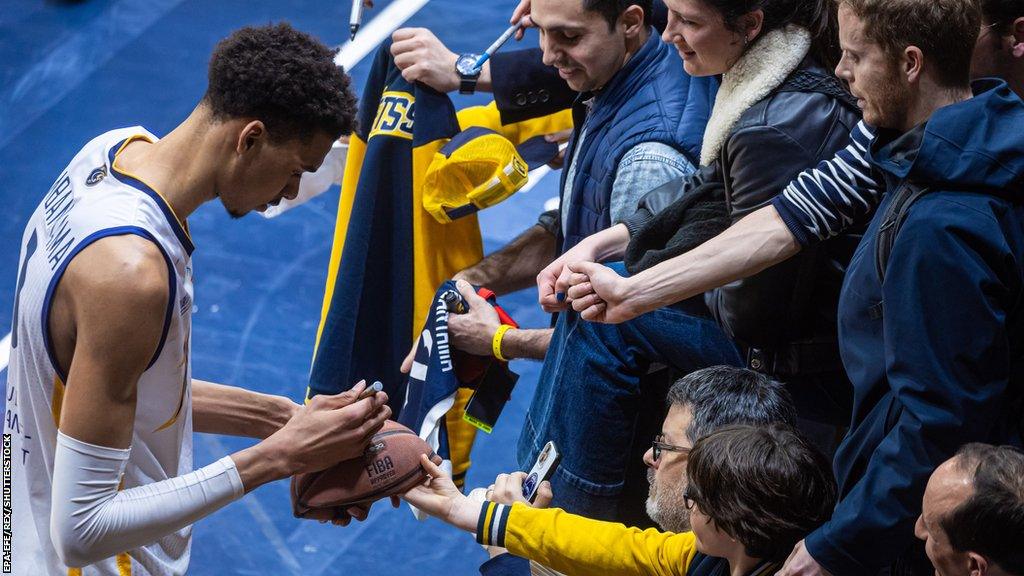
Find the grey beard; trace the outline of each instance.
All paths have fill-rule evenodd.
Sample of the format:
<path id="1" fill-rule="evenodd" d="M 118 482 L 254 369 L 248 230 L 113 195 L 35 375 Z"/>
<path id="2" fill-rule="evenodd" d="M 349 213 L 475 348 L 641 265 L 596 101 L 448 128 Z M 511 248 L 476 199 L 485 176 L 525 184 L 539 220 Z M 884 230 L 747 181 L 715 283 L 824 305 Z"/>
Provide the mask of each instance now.
<path id="1" fill-rule="evenodd" d="M 648 477 L 650 487 L 649 496 L 646 502 L 646 511 L 649 517 L 664 530 L 676 533 L 690 531 L 690 513 L 686 508 L 681 495 L 685 489 L 685 485 L 669 487 L 670 489 L 659 491 L 654 479 L 653 471 L 648 470 Z M 675 492 L 670 490 L 675 487 Z"/>

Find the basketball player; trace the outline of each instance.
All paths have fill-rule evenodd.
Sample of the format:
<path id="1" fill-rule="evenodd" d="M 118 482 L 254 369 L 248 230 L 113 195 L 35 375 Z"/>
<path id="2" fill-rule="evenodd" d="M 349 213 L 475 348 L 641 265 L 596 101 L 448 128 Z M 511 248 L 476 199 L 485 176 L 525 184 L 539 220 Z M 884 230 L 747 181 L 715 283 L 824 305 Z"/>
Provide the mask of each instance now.
<path id="1" fill-rule="evenodd" d="M 210 62 L 208 91 L 189 117 L 162 140 L 140 127 L 115 130 L 96 137 L 77 153 L 39 204 L 24 233 L 17 286 L 5 432 L 12 434 L 13 573 L 20 575 L 184 575 L 189 559 L 191 524 L 264 483 L 319 469 L 358 455 L 390 414 L 383 394 L 357 401 L 362 384 L 345 394 L 318 397 L 302 408 L 286 400 L 191 379 L 190 360 L 193 243 L 185 219 L 203 203 L 217 199 L 235 218 L 295 196 L 302 173 L 317 170 L 335 139 L 352 131 L 355 101 L 344 73 L 334 65 L 331 51 L 310 37 L 282 24 L 239 30 L 218 45 Z M 266 438 L 259 443 L 192 472 L 192 430 Z"/>

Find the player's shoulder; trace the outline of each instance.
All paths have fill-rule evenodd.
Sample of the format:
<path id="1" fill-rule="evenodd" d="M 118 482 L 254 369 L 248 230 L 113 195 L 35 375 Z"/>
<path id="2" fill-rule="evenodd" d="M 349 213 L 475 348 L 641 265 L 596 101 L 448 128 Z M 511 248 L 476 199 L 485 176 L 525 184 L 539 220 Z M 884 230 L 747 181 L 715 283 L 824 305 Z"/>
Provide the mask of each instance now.
<path id="1" fill-rule="evenodd" d="M 70 263 L 62 281 L 73 293 L 76 301 L 96 300 L 117 305 L 144 310 L 154 307 L 163 308 L 169 296 L 169 270 L 162 252 L 153 241 L 137 235 L 127 234 L 100 238 L 82 250 Z"/>
<path id="2" fill-rule="evenodd" d="M 111 156 L 117 152 L 119 147 L 129 140 L 136 138 L 143 138 L 155 142 L 158 138 L 142 126 L 133 126 L 109 130 L 94 137 L 81 147 L 70 163 L 72 169 L 83 163 L 91 167 L 99 169 L 107 164 Z"/>

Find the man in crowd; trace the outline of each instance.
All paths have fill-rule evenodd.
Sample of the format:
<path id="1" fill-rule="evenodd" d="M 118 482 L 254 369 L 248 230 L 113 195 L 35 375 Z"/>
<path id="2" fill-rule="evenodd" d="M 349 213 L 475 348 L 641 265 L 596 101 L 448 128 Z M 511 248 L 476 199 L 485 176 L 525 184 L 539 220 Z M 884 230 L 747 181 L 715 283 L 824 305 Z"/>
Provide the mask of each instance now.
<path id="1" fill-rule="evenodd" d="M 799 544 L 780 574 L 788 576 L 830 573 L 840 576 L 871 574 L 890 564 L 896 573 L 929 574 L 933 571 L 911 536 L 929 474 L 965 441 L 1021 444 L 1020 425 L 1024 392 L 1024 320 L 1020 303 L 1024 294 L 1024 131 L 1024 103 L 999 79 L 969 84 L 972 53 L 981 27 L 981 15 L 974 0 L 842 0 L 839 15 L 844 58 L 837 69 L 863 107 L 866 122 L 879 130 L 868 151 L 868 159 L 884 180 L 885 195 L 846 276 L 839 314 L 842 353 L 856 393 L 851 428 L 834 461 L 842 495 L 833 518 Z"/>
<path id="2" fill-rule="evenodd" d="M 916 536 L 925 542 L 925 549 L 939 576 L 1024 576 L 1024 548 L 1021 544 L 1024 537 L 1024 453 L 1015 448 L 972 443 L 961 448 L 956 455 L 938 467 L 928 482 L 923 501 L 922 513 L 915 527 Z"/>
<path id="3" fill-rule="evenodd" d="M 754 371 L 728 366 L 717 366 L 693 372 L 674 383 L 668 391 L 668 410 L 661 427 L 661 432 L 644 455 L 650 486 L 646 512 L 665 531 L 678 533 L 690 530 L 689 510 L 684 503 L 687 482 L 686 468 L 689 451 L 698 440 L 726 426 L 741 424 L 764 426 L 775 424 L 792 425 L 795 421 L 795 412 L 788 393 L 782 384 Z M 490 499 L 506 505 L 524 501 L 521 494 L 521 485 L 524 475 L 520 474 L 497 481 Z M 494 558 L 480 568 L 485 576 L 527 573 L 524 559 L 506 554 Z M 723 559 L 697 555 L 689 573 L 696 575 L 708 575 L 727 564 Z"/>
<path id="4" fill-rule="evenodd" d="M 573 246 L 582 238 L 603 229 L 635 208 L 639 194 L 694 171 L 717 82 L 713 79 L 689 78 L 674 48 L 663 42 L 652 27 L 652 1 L 626 2 L 611 0 L 534 1 L 531 20 L 542 32 L 543 64 L 558 69 L 560 80 L 548 77 L 554 85 L 524 92 L 513 84 L 526 73 L 503 74 L 507 59 L 485 67 L 476 83 L 495 90 L 498 100 L 523 100 L 518 109 L 502 115 L 508 121 L 549 110 L 547 105 L 564 105 L 564 83 L 579 96 L 573 106 L 574 128 L 566 153 L 566 167 L 562 176 L 560 215 L 546 217 L 544 226 L 532 226 L 504 248 L 456 276 L 472 283 L 487 286 L 500 294 L 530 286 L 541 269 L 563 251 Z M 428 31 L 418 28 L 395 31 L 392 52 L 406 79 L 424 82 L 441 91 L 455 89 L 452 54 Z M 450 329 L 455 345 L 469 352 L 490 355 L 497 324 L 488 317 L 472 312 L 452 319 Z M 551 329 L 506 331 L 499 344 L 503 358 L 543 358 L 552 333 Z M 526 54 L 526 70 L 538 69 Z"/>

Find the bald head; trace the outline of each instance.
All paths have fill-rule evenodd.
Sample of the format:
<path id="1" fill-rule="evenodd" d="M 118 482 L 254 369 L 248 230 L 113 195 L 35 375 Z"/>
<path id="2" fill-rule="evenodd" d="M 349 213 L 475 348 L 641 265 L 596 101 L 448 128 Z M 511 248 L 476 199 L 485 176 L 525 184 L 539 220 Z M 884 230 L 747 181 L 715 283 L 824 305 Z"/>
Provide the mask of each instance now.
<path id="1" fill-rule="evenodd" d="M 916 535 L 926 543 L 926 551 L 939 576 L 996 575 L 1024 576 L 1024 552 L 1020 545 L 1020 538 L 1024 531 L 1024 453 L 1012 447 L 998 447 L 980 444 L 970 444 L 963 447 L 958 454 L 938 467 L 929 480 L 923 500 L 922 513 L 915 528 Z"/>

